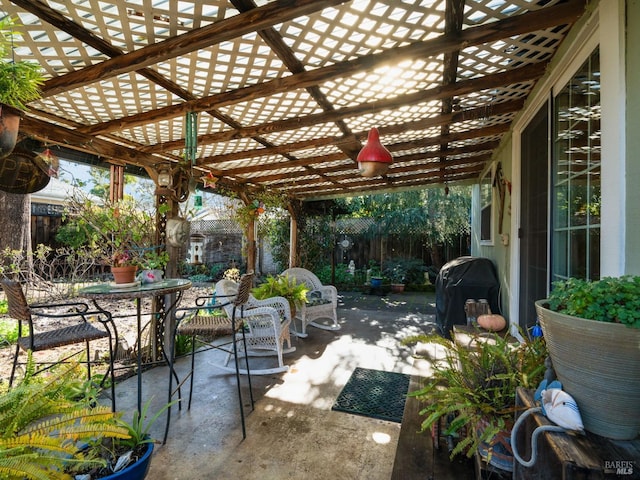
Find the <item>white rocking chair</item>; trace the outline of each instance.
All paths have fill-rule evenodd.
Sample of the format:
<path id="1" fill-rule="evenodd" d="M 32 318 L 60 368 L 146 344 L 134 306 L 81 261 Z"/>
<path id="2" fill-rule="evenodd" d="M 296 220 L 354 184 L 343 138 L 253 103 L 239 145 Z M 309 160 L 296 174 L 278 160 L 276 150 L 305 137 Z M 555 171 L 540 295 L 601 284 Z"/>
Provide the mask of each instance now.
<path id="1" fill-rule="evenodd" d="M 304 282 L 309 289 L 307 303 L 297 307 L 295 318 L 301 321 L 301 332 L 295 331 L 295 320 L 293 323 L 293 334 L 299 337 L 307 337 L 306 329 L 307 325 L 311 325 L 317 328 L 335 331 L 341 328 L 337 320 L 337 307 L 338 295 L 336 287 L 332 285 L 323 285 L 316 275 L 304 268 L 295 267 L 287 269 L 280 275 L 287 275 L 299 282 Z M 317 320 L 322 318 L 331 320 L 333 324 L 318 323 Z"/>
<path id="2" fill-rule="evenodd" d="M 289 327 L 291 320 L 290 305 L 284 297 L 274 297 L 258 301 L 253 295 L 249 295 L 249 300 L 240 310 L 236 310 L 236 318 L 245 325 L 245 331 L 246 353 L 245 351 L 244 342 L 238 342 L 239 349 L 239 355 L 248 354 L 248 356 L 264 356 L 277 355 L 278 367 L 257 369 L 251 368 L 250 373 L 256 375 L 266 375 L 288 371 L 289 366 L 284 365 L 283 354 L 295 351 L 295 347 L 291 346 Z M 216 296 L 223 297 L 236 294 L 239 285 L 231 280 L 223 279 L 216 283 L 215 290 Z M 228 316 L 232 315 L 232 305 L 222 307 Z M 217 367 L 226 368 L 232 355 L 228 355 L 225 365 Z M 240 373 L 247 374 L 246 369 L 241 369 Z M 241 339 L 241 334 L 237 333 L 238 338 Z M 286 341 L 287 348 L 283 347 Z"/>

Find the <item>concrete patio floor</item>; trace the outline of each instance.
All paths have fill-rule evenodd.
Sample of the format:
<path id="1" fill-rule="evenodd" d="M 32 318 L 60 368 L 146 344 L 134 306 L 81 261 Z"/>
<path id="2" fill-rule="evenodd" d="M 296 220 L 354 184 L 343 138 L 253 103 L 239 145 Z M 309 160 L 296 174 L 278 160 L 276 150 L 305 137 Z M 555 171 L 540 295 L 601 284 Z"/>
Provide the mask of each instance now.
<path id="1" fill-rule="evenodd" d="M 378 296 L 342 292 L 338 315 L 342 329 L 334 332 L 309 327 L 307 339 L 292 338 L 296 351 L 285 356 L 285 363 L 291 367 L 287 373 L 263 376 L 251 375 L 256 408 L 251 412 L 246 377 L 242 376 L 243 396 L 246 412 L 247 438 L 243 440 L 237 396 L 235 376 L 214 366 L 222 362 L 226 355 L 217 349 L 197 354 L 193 402 L 190 410 L 172 407 L 171 426 L 167 443 L 157 442 L 148 478 L 155 480 L 210 479 L 285 479 L 302 480 L 347 479 L 390 480 L 401 424 L 331 410 L 332 405 L 355 367 L 360 367 L 413 374 L 417 372 L 409 348 L 401 345 L 402 338 L 432 329 L 435 318 L 435 296 L 431 293 L 407 293 Z M 150 400 L 150 414 L 160 409 L 167 399 L 168 371 L 167 367 L 158 367 L 143 373 L 143 402 Z M 463 477 L 449 469 L 446 451 L 433 456 L 433 466 L 414 478 L 448 479 L 473 478 L 473 470 Z M 117 384 L 117 409 L 129 414 L 135 410 L 137 386 L 135 377 Z M 162 440 L 166 417 L 164 413 L 151 427 L 151 436 Z M 275 365 L 275 357 L 252 358 L 251 365 Z M 179 376 L 188 370 L 188 358 L 182 358 L 176 363 Z"/>

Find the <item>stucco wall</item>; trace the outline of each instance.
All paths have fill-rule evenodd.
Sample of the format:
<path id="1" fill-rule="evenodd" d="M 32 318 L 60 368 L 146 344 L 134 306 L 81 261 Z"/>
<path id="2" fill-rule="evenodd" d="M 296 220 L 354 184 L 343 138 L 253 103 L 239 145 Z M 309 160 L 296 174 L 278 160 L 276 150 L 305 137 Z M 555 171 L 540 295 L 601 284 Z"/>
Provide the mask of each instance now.
<path id="1" fill-rule="evenodd" d="M 482 257 L 491 259 L 495 264 L 501 284 L 501 290 L 500 301 L 503 314 L 508 319 L 508 311 L 509 303 L 510 249 L 511 241 L 510 234 L 512 217 L 510 213 L 511 197 L 507 191 L 505 195 L 504 206 L 504 215 L 502 227 L 502 232 L 505 237 L 507 245 L 503 243 L 503 237 L 498 232 L 498 206 L 499 198 L 494 188 L 494 199 L 493 245 L 481 245 L 478 237 L 480 229 L 476 223 L 480 217 L 479 212 L 479 193 L 478 186 L 475 186 L 473 195 L 472 208 L 475 212 L 472 216 L 472 245 L 471 252 L 472 256 Z M 512 148 L 511 133 L 502 142 L 494 157 L 496 163 L 501 163 L 504 180 L 512 181 L 512 167 L 511 154 Z"/>

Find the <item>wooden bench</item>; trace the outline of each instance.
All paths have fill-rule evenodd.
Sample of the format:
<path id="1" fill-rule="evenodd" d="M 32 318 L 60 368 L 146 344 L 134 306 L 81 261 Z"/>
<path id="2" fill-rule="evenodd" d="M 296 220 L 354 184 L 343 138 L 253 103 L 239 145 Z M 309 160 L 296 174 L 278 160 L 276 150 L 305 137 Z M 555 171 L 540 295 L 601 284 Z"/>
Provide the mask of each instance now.
<path id="1" fill-rule="evenodd" d="M 434 451 L 432 438 L 429 432 L 420 433 L 422 421 L 426 418 L 419 413 L 423 406 L 421 401 L 414 397 L 409 396 L 406 401 L 391 479 L 396 480 L 423 480 L 431 477 L 439 479 L 468 479 L 473 477 L 473 462 L 464 458 L 449 459 L 449 453 L 446 447 L 439 445 Z M 412 375 L 410 380 L 409 393 L 421 389 L 427 379 L 417 375 Z M 415 362 L 422 362 L 418 358 Z"/>
<path id="2" fill-rule="evenodd" d="M 538 438 L 538 450 L 536 463 L 530 467 L 525 467 L 515 461 L 514 479 L 530 480 L 539 479 L 570 480 L 585 479 L 640 479 L 640 439 L 629 441 L 614 441 L 588 432 L 584 435 L 569 433 L 558 433 L 544 432 Z M 525 460 L 531 459 L 531 448 L 530 441 L 533 430 L 539 426 L 552 424 L 543 414 L 534 414 L 528 416 L 517 432 L 516 445 L 520 456 Z M 526 409 L 534 406 L 533 391 L 518 388 L 516 404 Z"/>

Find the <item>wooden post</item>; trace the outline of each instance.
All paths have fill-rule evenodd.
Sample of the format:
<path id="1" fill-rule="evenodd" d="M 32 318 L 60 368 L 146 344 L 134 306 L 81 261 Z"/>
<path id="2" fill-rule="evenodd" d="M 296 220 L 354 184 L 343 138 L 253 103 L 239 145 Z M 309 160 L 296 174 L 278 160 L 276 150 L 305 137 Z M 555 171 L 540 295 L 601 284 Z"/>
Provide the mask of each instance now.
<path id="1" fill-rule="evenodd" d="M 247 241 L 247 272 L 255 271 L 256 257 L 255 225 L 255 218 L 252 218 L 248 224 L 245 233 Z M 240 195 L 240 199 L 248 206 L 251 202 L 246 193 L 242 192 Z"/>
<path id="2" fill-rule="evenodd" d="M 124 166 L 120 165 L 111 164 L 110 169 L 110 200 L 112 203 L 123 199 L 124 195 Z"/>
<path id="3" fill-rule="evenodd" d="M 255 218 L 252 218 L 248 224 L 246 233 L 247 237 L 247 272 L 255 271 L 256 259 L 255 221 Z"/>
<path id="4" fill-rule="evenodd" d="M 301 211 L 301 205 L 294 200 L 293 200 L 287 205 L 287 209 L 290 215 L 290 240 L 289 263 L 289 269 L 298 266 L 298 229 Z"/>

